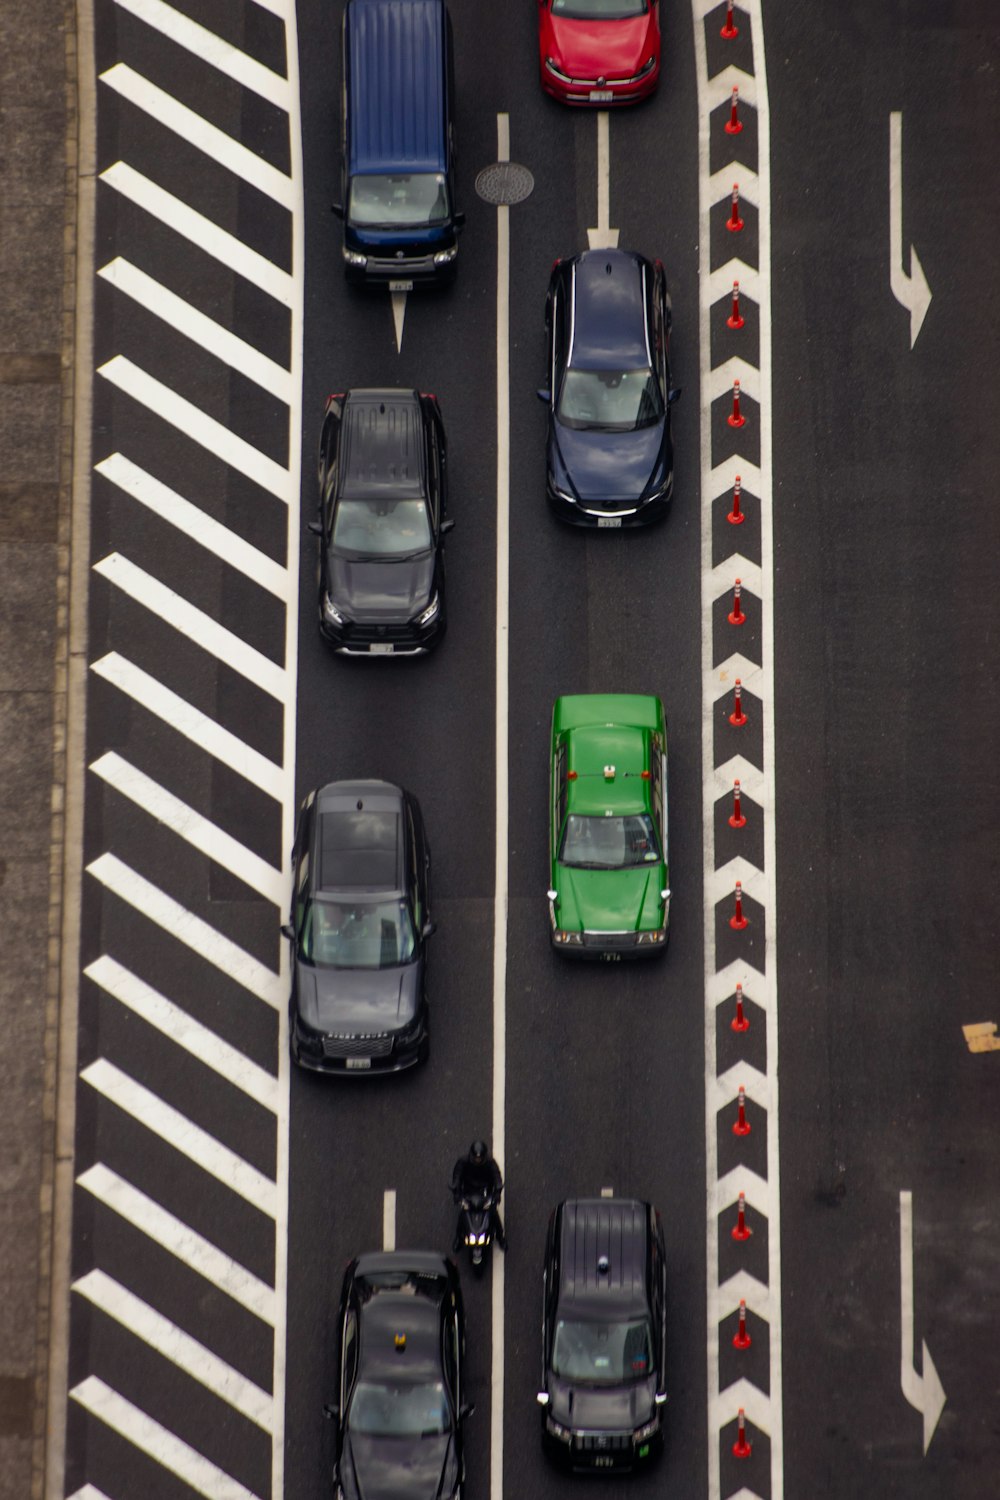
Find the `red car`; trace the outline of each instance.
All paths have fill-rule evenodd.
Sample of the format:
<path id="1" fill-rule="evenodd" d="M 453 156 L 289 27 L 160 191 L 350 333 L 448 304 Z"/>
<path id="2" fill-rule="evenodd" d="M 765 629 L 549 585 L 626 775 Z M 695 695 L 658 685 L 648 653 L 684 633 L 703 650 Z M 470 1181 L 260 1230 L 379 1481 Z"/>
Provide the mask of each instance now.
<path id="1" fill-rule="evenodd" d="M 606 107 L 637 102 L 653 93 L 659 83 L 661 48 L 658 0 L 538 0 L 540 77 L 543 89 L 555 98 L 568 104 Z"/>

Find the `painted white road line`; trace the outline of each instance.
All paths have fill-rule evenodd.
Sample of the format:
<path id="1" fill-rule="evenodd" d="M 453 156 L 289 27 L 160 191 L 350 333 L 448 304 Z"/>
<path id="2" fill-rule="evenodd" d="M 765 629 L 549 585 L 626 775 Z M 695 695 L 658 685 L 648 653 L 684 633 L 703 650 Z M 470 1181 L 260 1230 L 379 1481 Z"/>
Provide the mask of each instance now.
<path id="1" fill-rule="evenodd" d="M 702 391 L 702 399 L 716 400 L 723 396 L 731 395 L 734 381 L 739 379 L 741 387 L 741 395 L 750 397 L 759 404 L 761 396 L 761 376 L 757 367 L 738 357 L 732 357 L 724 363 L 709 370 Z"/>
<path id="2" fill-rule="evenodd" d="M 293 207 L 292 180 L 251 151 L 122 62 L 118 62 L 99 76 L 100 80 L 191 145 L 290 211 Z"/>
<path id="3" fill-rule="evenodd" d="M 277 1080 L 225 1040 L 142 980 L 111 956 L 103 954 L 84 969 L 83 973 L 103 990 L 187 1052 L 272 1113 L 277 1113 L 280 1105 Z"/>
<path id="4" fill-rule="evenodd" d="M 274 1182 L 191 1120 L 105 1058 L 99 1058 L 81 1071 L 80 1078 L 106 1099 L 135 1120 L 197 1166 L 270 1218 L 274 1217 Z"/>
<path id="5" fill-rule="evenodd" d="M 94 570 L 204 650 L 215 656 L 281 702 L 285 702 L 289 684 L 283 669 L 148 573 L 117 552 L 113 552 L 93 565 Z"/>
<path id="6" fill-rule="evenodd" d="M 397 353 L 401 352 L 407 298 L 408 294 L 404 292 L 390 292 L 390 299 L 397 349 Z"/>
<path id="7" fill-rule="evenodd" d="M 292 492 L 289 472 L 189 401 L 123 356 L 116 355 L 96 372 L 218 458 L 261 486 L 277 498 L 287 503 Z"/>
<path id="8" fill-rule="evenodd" d="M 275 1318 L 275 1293 L 269 1286 L 112 1170 L 99 1163 L 85 1171 L 77 1178 L 78 1184 L 99 1201 L 199 1275 L 237 1302 L 264 1323 L 273 1326 Z"/>
<path id="9" fill-rule="evenodd" d="M 713 303 L 723 297 L 731 294 L 733 281 L 739 281 L 741 297 L 756 303 L 758 296 L 758 271 L 738 258 L 734 257 L 710 273 L 708 280 L 708 295 Z"/>
<path id="10" fill-rule="evenodd" d="M 112 750 L 91 763 L 90 770 L 158 822 L 279 908 L 283 905 L 286 892 L 284 875 L 247 847 Z"/>
<path id="11" fill-rule="evenodd" d="M 100 174 L 100 179 L 186 239 L 284 305 L 291 308 L 294 298 L 294 285 L 292 277 L 257 252 L 123 161 L 118 161 Z"/>
<path id="12" fill-rule="evenodd" d="M 192 742 L 279 802 L 283 795 L 284 776 L 279 767 L 123 656 L 112 651 L 91 665 L 92 671 L 113 685 Z"/>
<path id="13" fill-rule="evenodd" d="M 73 1283 L 72 1290 L 89 1301 L 265 1432 L 271 1431 L 272 1397 L 205 1346 L 103 1271 L 95 1268 Z"/>
<path id="14" fill-rule="evenodd" d="M 589 249 L 618 248 L 619 230 L 610 226 L 610 135 L 608 110 L 597 111 L 597 226 L 587 230 Z"/>
<path id="15" fill-rule="evenodd" d="M 107 851 L 87 866 L 87 872 L 115 894 L 255 996 L 281 1012 L 286 1008 L 288 995 L 287 982 L 209 924 L 188 910 L 113 854 Z"/>
<path id="16" fill-rule="evenodd" d="M 119 7 L 130 12 L 174 42 L 227 76 L 287 113 L 289 104 L 289 93 L 287 81 L 211 31 L 160 0 L 115 0 Z"/>
<path id="17" fill-rule="evenodd" d="M 914 1363 L 915 1326 L 914 1307 L 913 1223 L 912 1192 L 904 1190 L 899 1195 L 900 1229 L 901 1341 L 901 1388 L 906 1401 L 923 1415 L 923 1454 L 927 1452 L 947 1399 L 926 1342 L 922 1340 L 922 1375 L 917 1375 Z"/>
<path id="18" fill-rule="evenodd" d="M 287 405 L 292 399 L 291 378 L 287 370 L 124 258 L 118 256 L 97 271 L 97 275 L 209 353 Z"/>
<path id="19" fill-rule="evenodd" d="M 892 294 L 900 304 L 910 312 L 910 346 L 912 350 L 921 329 L 932 295 L 915 247 L 910 244 L 910 273 L 906 272 L 903 265 L 902 137 L 902 113 L 897 111 L 890 113 L 890 149 L 889 172 L 890 200 L 890 283 Z"/>
<path id="20" fill-rule="evenodd" d="M 285 568 L 202 509 L 176 492 L 118 451 L 95 465 L 95 470 L 127 494 L 210 552 L 286 603 L 290 600 L 288 574 Z"/>
<path id="21" fill-rule="evenodd" d="M 497 427 L 496 498 L 495 708 L 495 852 L 492 1015 L 493 1037 L 492 1064 L 492 1151 L 502 1171 L 505 1151 L 506 1071 L 506 1002 L 509 858 L 509 541 L 510 507 L 510 266 L 509 206 L 497 205 L 496 368 Z M 505 1335 L 504 1312 L 505 1256 L 494 1253 L 492 1258 L 491 1333 L 490 1500 L 503 1500 L 504 1465 L 503 1442 Z M 497 114 L 498 162 L 510 161 L 509 115 Z"/>
<path id="22" fill-rule="evenodd" d="M 396 1247 L 396 1189 L 385 1189 L 383 1197 L 383 1250 L 389 1252 L 394 1251 Z"/>
<path id="23" fill-rule="evenodd" d="M 259 1500 L 253 1493 L 97 1377 L 90 1376 L 70 1391 L 71 1398 L 159 1465 L 175 1475 L 206 1500 Z"/>
<path id="24" fill-rule="evenodd" d="M 68 1497 L 68 1500 L 110 1500 L 109 1496 L 88 1482 L 80 1489 L 74 1492 L 72 1496 Z"/>
<path id="25" fill-rule="evenodd" d="M 766 1319 L 770 1318 L 770 1296 L 767 1286 L 745 1271 L 740 1271 L 719 1286 L 719 1299 L 721 1318 L 725 1318 L 738 1311 L 741 1300 L 746 1303 L 748 1311 Z"/>
<path id="26" fill-rule="evenodd" d="M 757 174 L 742 163 L 733 161 L 712 175 L 708 181 L 708 193 L 713 204 L 731 199 L 733 185 L 738 184 L 740 203 L 749 203 L 759 210 L 760 204 L 760 191 Z"/>

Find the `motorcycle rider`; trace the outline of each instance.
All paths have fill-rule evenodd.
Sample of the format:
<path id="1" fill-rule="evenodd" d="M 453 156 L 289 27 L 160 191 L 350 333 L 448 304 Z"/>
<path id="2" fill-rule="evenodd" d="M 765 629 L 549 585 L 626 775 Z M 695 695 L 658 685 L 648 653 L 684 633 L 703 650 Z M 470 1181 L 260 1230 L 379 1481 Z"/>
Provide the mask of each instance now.
<path id="1" fill-rule="evenodd" d="M 451 1185 L 455 1203 L 460 1204 L 463 1198 L 492 1198 L 491 1225 L 493 1236 L 502 1252 L 507 1248 L 506 1236 L 499 1212 L 499 1202 L 503 1186 L 500 1170 L 485 1141 L 478 1139 L 471 1144 L 467 1157 L 459 1157 L 454 1166 Z M 455 1254 L 463 1245 L 462 1221 L 460 1215 L 452 1247 Z"/>

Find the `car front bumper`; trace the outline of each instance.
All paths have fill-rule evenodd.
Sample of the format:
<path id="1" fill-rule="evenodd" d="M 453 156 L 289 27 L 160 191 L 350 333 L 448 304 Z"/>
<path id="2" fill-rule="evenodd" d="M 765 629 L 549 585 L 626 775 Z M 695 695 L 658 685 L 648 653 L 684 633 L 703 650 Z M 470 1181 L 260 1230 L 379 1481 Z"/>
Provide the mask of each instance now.
<path id="1" fill-rule="evenodd" d="M 571 1442 L 562 1441 L 552 1436 L 543 1425 L 543 1448 L 549 1458 L 560 1466 L 573 1471 L 590 1473 L 625 1472 L 642 1467 L 651 1462 L 663 1451 L 662 1429 L 647 1438 L 636 1442 L 633 1433 L 589 1432 L 572 1432 Z"/>
<path id="2" fill-rule="evenodd" d="M 565 494 L 554 489 L 551 482 L 547 482 L 546 493 L 548 502 L 558 520 L 573 526 L 590 529 L 630 529 L 649 525 L 665 516 L 673 496 L 673 480 L 664 491 L 643 502 L 601 505 L 598 501 L 581 502 L 575 499 L 567 499 Z"/>
<path id="3" fill-rule="evenodd" d="M 637 81 L 608 82 L 601 88 L 596 81 L 557 77 L 546 67 L 543 60 L 540 66 L 540 78 L 543 91 L 559 102 L 575 107 L 597 109 L 612 109 L 641 102 L 656 91 L 660 78 L 660 62 L 646 75 Z M 605 97 L 595 98 L 594 93 Z"/>
<path id="4" fill-rule="evenodd" d="M 426 1014 L 412 1032 L 367 1037 L 335 1038 L 316 1033 L 302 1025 L 294 1014 L 290 1019 L 289 1036 L 291 1057 L 296 1064 L 309 1071 L 338 1076 L 362 1077 L 404 1071 L 425 1061 L 429 1051 L 429 1034 Z"/>

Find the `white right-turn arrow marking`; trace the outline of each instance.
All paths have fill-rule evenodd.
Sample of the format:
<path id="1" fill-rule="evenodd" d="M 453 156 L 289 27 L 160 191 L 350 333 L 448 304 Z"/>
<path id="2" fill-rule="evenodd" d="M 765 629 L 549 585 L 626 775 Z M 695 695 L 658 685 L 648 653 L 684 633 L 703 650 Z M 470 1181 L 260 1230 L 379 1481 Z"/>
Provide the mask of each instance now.
<path id="1" fill-rule="evenodd" d="M 926 1343 L 922 1341 L 922 1375 L 917 1375 L 914 1364 L 913 1222 L 912 1192 L 900 1191 L 901 1351 L 901 1388 L 907 1402 L 923 1414 L 923 1450 L 926 1454 L 945 1403 L 946 1396 Z"/>
<path id="2" fill-rule="evenodd" d="M 914 245 L 910 245 L 910 273 L 906 272 L 903 265 L 902 206 L 902 164 L 901 160 L 902 112 L 890 112 L 890 283 L 892 292 L 897 301 L 910 312 L 911 349 L 915 343 L 928 309 L 932 295 Z"/>

